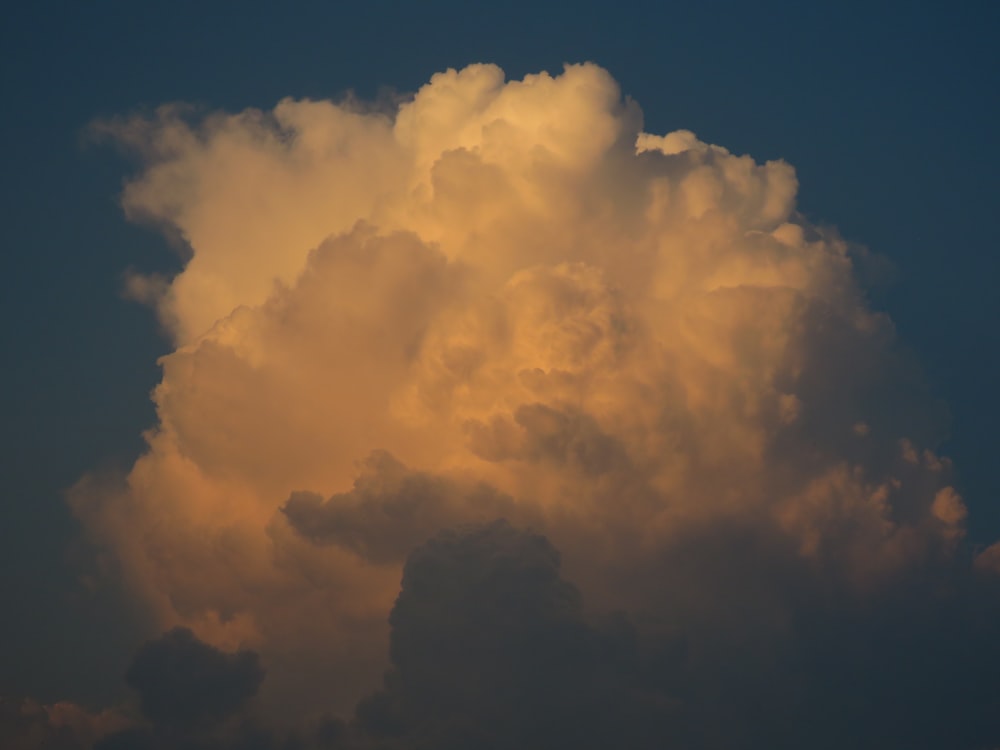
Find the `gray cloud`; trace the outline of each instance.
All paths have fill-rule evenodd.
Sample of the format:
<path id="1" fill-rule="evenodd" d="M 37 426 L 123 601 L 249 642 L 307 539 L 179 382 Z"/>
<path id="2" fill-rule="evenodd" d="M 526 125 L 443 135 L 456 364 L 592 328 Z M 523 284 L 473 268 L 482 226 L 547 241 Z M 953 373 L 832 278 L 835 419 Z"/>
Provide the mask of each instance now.
<path id="1" fill-rule="evenodd" d="M 520 460 L 529 461 L 545 461 L 579 470 L 590 475 L 599 475 L 631 468 L 625 448 L 618 440 L 604 432 L 593 417 L 571 407 L 558 408 L 542 403 L 522 405 L 510 417 L 495 417 L 487 424 L 472 420 L 468 426 L 470 449 L 477 455 L 489 461 Z"/>
<path id="2" fill-rule="evenodd" d="M 325 500 L 315 493 L 295 492 L 281 509 L 291 526 L 304 538 L 316 544 L 341 546 L 374 563 L 402 562 L 409 552 L 439 530 L 459 523 L 482 521 L 499 517 L 519 518 L 527 516 L 510 497 L 483 482 L 465 482 L 409 469 L 387 452 L 374 452 L 364 463 L 362 472 L 349 492 L 335 494 Z"/>
<path id="3" fill-rule="evenodd" d="M 230 655 L 198 640 L 189 629 L 177 628 L 140 647 L 125 676 L 127 683 L 138 692 L 143 713 L 155 724 L 168 727 L 193 728 L 209 726 L 239 712 L 256 693 L 264 676 L 257 654 L 251 651 L 240 651 Z"/>
<path id="4" fill-rule="evenodd" d="M 385 687 L 359 704 L 354 727 L 363 738 L 372 738 L 389 746 L 450 748 L 657 747 L 677 732 L 676 709 L 669 696 L 644 690 L 637 677 L 639 665 L 634 635 L 629 627 L 597 629 L 585 623 L 579 590 L 559 576 L 559 554 L 544 536 L 515 529 L 503 520 L 461 531 L 443 532 L 412 553 L 405 567 L 401 591 L 390 616 L 392 668 L 385 678 Z"/>

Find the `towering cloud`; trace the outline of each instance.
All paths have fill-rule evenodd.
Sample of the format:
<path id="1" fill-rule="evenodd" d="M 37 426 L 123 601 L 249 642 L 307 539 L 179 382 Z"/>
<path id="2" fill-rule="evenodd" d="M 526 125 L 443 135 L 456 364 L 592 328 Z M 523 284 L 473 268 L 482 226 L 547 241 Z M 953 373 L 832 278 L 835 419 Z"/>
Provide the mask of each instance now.
<path id="1" fill-rule="evenodd" d="M 826 699 L 819 674 L 838 674 L 847 692 L 855 675 L 818 648 L 836 627 L 858 628 L 913 590 L 954 591 L 940 600 L 953 637 L 992 576 L 994 554 L 971 571 L 960 551 L 967 508 L 949 481 L 949 462 L 935 454 L 935 413 L 886 316 L 868 308 L 847 243 L 795 212 L 796 173 L 783 161 L 760 164 L 680 131 L 660 136 L 643 132 L 641 113 L 604 70 L 589 64 L 509 82 L 494 65 L 441 73 L 391 113 L 349 102 L 283 101 L 271 111 L 195 116 L 178 107 L 99 126 L 135 149 L 143 166 L 123 192 L 126 213 L 180 238 L 187 254 L 183 270 L 171 279 L 132 277 L 130 291 L 152 303 L 176 344 L 154 394 L 160 423 L 147 434 L 148 449 L 118 485 L 87 477 L 70 498 L 91 539 L 117 557 L 122 577 L 164 629 L 182 627 L 218 649 L 253 648 L 267 669 L 259 700 L 271 717 L 349 715 L 366 694 L 352 729 L 361 736 L 396 722 L 400 744 L 418 713 L 449 724 L 453 718 L 414 703 L 438 689 L 428 657 L 462 666 L 461 638 L 492 654 L 486 686 L 463 672 L 470 702 L 545 685 L 553 717 L 604 701 L 643 726 L 670 725 L 695 745 L 737 741 L 721 732 L 780 719 L 774 707 L 808 699 L 805 717 Z M 530 731 L 515 721 L 503 737 L 549 737 L 559 721 Z M 835 640 L 851 653 L 881 653 L 876 641 Z M 764 674 L 771 678 L 768 711 L 753 703 Z M 905 628 L 908 620 L 880 617 L 881 626 Z"/>

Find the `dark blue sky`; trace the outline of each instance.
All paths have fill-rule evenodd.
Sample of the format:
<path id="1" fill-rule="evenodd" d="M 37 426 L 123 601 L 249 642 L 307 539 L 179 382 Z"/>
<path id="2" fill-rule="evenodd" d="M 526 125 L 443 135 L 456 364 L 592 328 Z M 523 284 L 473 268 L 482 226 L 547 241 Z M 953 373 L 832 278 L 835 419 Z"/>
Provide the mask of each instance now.
<path id="1" fill-rule="evenodd" d="M 872 289 L 873 304 L 888 311 L 925 368 L 932 392 L 951 409 L 951 435 L 942 450 L 956 462 L 958 484 L 970 507 L 972 541 L 989 541 L 1000 535 L 1000 482 L 996 474 L 1000 299 L 994 287 L 1000 269 L 995 224 L 1000 153 L 997 137 L 1000 8 L 987 3 L 747 2 L 549 5 L 509 2 L 484 8 L 468 3 L 390 3 L 163 3 L 37 3 L 8 8 L 0 28 L 2 92 L 2 243 L 7 272 L 2 304 L 2 472 L 0 476 L 0 578 L 9 607 L 0 626 L 0 691 L 26 692 L 47 700 L 69 697 L 100 702 L 113 694 L 141 629 L 113 597 L 97 600 L 75 595 L 72 545 L 78 532 L 60 494 L 88 469 L 128 465 L 141 447 L 140 432 L 155 419 L 147 394 L 159 379 L 155 359 L 168 350 L 150 311 L 121 299 L 122 272 L 176 269 L 178 260 L 155 233 L 125 223 L 116 200 L 129 166 L 109 148 L 86 144 L 85 129 L 95 119 L 181 100 L 215 108 L 269 107 L 282 97 L 331 97 L 353 88 L 361 97 L 373 97 L 382 85 L 412 91 L 436 71 L 478 61 L 497 62 L 512 77 L 588 59 L 606 67 L 644 110 L 647 130 L 660 133 L 681 127 L 759 161 L 783 157 L 799 170 L 801 210 L 815 222 L 837 225 L 845 237 L 888 257 L 896 267 L 893 284 Z"/>

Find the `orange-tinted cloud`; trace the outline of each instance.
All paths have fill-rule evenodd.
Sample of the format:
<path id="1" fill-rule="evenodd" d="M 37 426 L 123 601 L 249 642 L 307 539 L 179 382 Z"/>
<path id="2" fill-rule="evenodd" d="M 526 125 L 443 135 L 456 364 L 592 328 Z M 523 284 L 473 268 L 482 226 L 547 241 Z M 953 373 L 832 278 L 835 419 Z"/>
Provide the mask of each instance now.
<path id="1" fill-rule="evenodd" d="M 795 212 L 796 174 L 786 162 L 757 163 L 681 131 L 660 136 L 643 133 L 641 112 L 599 66 L 581 65 L 508 82 L 494 65 L 440 73 L 391 114 L 344 103 L 284 100 L 273 111 L 214 114 L 193 121 L 177 107 L 101 126 L 137 150 L 143 165 L 124 191 L 125 212 L 182 238 L 190 257 L 174 279 L 131 280 L 133 292 L 152 301 L 175 342 L 154 395 L 160 422 L 147 435 L 148 449 L 118 487 L 84 479 L 71 500 L 90 537 L 116 554 L 128 584 L 165 628 L 185 626 L 213 646 L 255 648 L 267 669 L 260 700 L 276 713 L 346 710 L 381 682 L 389 633 L 386 621 L 407 555 L 438 529 L 502 516 L 544 532 L 564 554 L 565 569 L 594 609 L 641 613 L 660 630 L 727 627 L 740 612 L 771 633 L 789 626 L 783 577 L 765 575 L 772 560 L 831 578 L 850 591 L 874 593 L 916 568 L 950 558 L 963 533 L 966 506 L 950 484 L 948 462 L 934 455 L 935 417 L 913 368 L 897 350 L 891 321 L 866 305 L 846 242 Z M 764 544 L 748 579 L 724 576 L 727 545 Z"/>

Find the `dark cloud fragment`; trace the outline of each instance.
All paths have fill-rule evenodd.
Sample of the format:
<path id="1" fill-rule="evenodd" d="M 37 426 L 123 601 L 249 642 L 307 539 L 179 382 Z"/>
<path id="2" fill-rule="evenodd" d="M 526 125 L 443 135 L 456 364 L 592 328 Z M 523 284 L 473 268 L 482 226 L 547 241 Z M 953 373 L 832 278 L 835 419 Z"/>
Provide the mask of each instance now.
<path id="1" fill-rule="evenodd" d="M 187 628 L 176 628 L 140 647 L 126 675 L 127 683 L 138 692 L 143 712 L 154 725 L 190 729 L 209 726 L 239 712 L 256 693 L 265 674 L 255 652 L 243 650 L 232 654 L 221 651 L 200 641 Z"/>
<path id="2" fill-rule="evenodd" d="M 230 730 L 205 734 L 193 734 L 173 731 L 159 727 L 134 728 L 112 735 L 94 746 L 93 750 L 311 750 L 311 746 L 301 741 L 294 733 L 276 732 L 264 729 L 252 724 L 244 724 Z"/>
<path id="3" fill-rule="evenodd" d="M 0 749 L 5 750 L 87 750 L 100 744 L 99 740 L 130 725 L 131 721 L 127 716 L 113 709 L 93 713 L 78 704 L 68 701 L 44 704 L 30 698 L 16 698 L 0 695 Z"/>
<path id="4" fill-rule="evenodd" d="M 290 524 L 303 538 L 315 543 L 341 546 L 374 563 L 401 563 L 410 551 L 441 529 L 463 523 L 480 522 L 499 517 L 517 517 L 525 514 L 510 497 L 483 482 L 466 482 L 409 469 L 387 452 L 377 450 L 364 463 L 362 472 L 349 492 L 335 494 L 326 500 L 314 493 L 294 492 L 281 510 Z"/>
<path id="5" fill-rule="evenodd" d="M 577 409 L 563 406 L 557 407 L 541 403 L 519 406 L 512 417 L 495 417 L 488 423 L 473 421 L 466 425 L 470 448 L 478 457 L 491 461 L 517 460 L 531 462 L 545 462 L 562 467 L 570 467 L 593 477 L 630 468 L 627 452 L 620 441 L 604 432 L 593 417 Z"/>
<path id="6" fill-rule="evenodd" d="M 402 589 L 391 614 L 390 669 L 383 689 L 358 704 L 354 726 L 362 738 L 392 747 L 464 748 L 661 747 L 664 739 L 677 735 L 676 707 L 668 696 L 644 689 L 634 635 L 630 627 L 597 629 L 585 622 L 579 590 L 559 576 L 560 555 L 544 536 L 519 530 L 502 520 L 486 525 L 441 533 L 411 554 L 404 569 Z"/>
<path id="7" fill-rule="evenodd" d="M 157 735 L 153 730 L 147 727 L 132 727 L 111 735 L 96 743 L 93 750 L 164 750 L 168 743 L 167 739 Z M 189 747 L 192 742 L 185 742 L 176 738 L 172 738 L 174 746 Z"/>
<path id="8" fill-rule="evenodd" d="M 17 700 L 0 696 L 0 746 L 6 750 L 83 750 L 88 746 L 71 727 L 54 722 L 45 707 L 32 700 Z"/>

